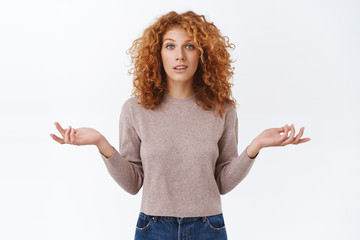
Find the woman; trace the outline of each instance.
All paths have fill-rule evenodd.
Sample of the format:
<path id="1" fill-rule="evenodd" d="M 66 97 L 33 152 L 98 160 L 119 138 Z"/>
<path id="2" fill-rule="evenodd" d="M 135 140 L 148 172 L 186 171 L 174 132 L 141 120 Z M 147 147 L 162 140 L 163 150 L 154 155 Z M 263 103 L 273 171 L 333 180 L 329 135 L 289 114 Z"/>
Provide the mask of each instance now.
<path id="1" fill-rule="evenodd" d="M 191 11 L 179 15 L 173 11 L 161 17 L 144 31 L 143 36 L 135 40 L 129 51 L 134 66 L 130 72 L 134 77 L 134 90 L 132 96 L 122 106 L 119 125 L 120 142 L 119 151 L 109 144 L 105 137 L 92 128 L 68 128 L 64 130 L 57 122 L 55 124 L 63 138 L 50 134 L 56 142 L 78 145 L 96 145 L 109 173 L 122 188 L 131 194 L 136 194 L 143 187 L 141 207 L 136 228 L 135 239 L 227 239 L 227 235 L 222 211 L 220 195 L 228 193 L 246 176 L 262 148 L 303 143 L 310 140 L 309 138 L 300 139 L 304 131 L 303 126 L 296 137 L 293 125 L 267 129 L 257 136 L 239 155 L 237 150 L 238 136 L 238 121 L 236 111 L 236 101 L 231 98 L 231 84 L 229 80 L 233 74 L 230 57 L 227 49 L 235 47 L 220 32 L 213 23 L 207 22 L 203 15 L 198 15 Z"/>

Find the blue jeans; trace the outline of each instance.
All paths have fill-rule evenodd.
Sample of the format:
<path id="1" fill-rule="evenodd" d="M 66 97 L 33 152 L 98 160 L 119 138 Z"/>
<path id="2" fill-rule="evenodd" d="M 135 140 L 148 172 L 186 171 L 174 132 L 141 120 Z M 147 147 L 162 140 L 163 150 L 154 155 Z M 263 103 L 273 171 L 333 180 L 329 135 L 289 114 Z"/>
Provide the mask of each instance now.
<path id="1" fill-rule="evenodd" d="M 136 227 L 135 240 L 227 240 L 227 236 L 223 214 L 200 217 L 186 217 L 182 218 L 178 217 L 162 216 L 150 216 L 140 211 Z"/>

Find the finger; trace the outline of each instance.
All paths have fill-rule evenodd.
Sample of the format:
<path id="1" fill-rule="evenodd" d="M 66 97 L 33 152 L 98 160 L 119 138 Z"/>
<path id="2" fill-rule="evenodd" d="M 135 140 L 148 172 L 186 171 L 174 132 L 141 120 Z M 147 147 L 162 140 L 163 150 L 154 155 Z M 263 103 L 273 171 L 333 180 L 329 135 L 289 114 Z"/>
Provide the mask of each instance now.
<path id="1" fill-rule="evenodd" d="M 69 128 L 67 135 L 68 133 L 68 137 L 69 143 L 71 143 L 72 145 L 73 142 L 71 138 L 71 134 L 72 128 L 70 125 Z"/>
<path id="2" fill-rule="evenodd" d="M 277 128 L 277 130 L 279 133 L 283 132 L 288 128 L 287 125 L 284 126 L 280 128 Z"/>
<path id="3" fill-rule="evenodd" d="M 303 134 L 303 127 L 302 127 L 299 132 L 294 138 L 293 144 L 296 144 L 299 140 L 300 138 Z"/>
<path id="4" fill-rule="evenodd" d="M 64 139 L 58 137 L 54 134 L 50 134 L 50 135 L 53 139 L 61 144 L 64 144 Z"/>
<path id="5" fill-rule="evenodd" d="M 306 138 L 304 139 L 300 139 L 299 142 L 295 143 L 298 144 L 302 143 L 312 140 L 310 138 Z"/>
<path id="6" fill-rule="evenodd" d="M 292 142 L 293 142 L 294 138 L 295 132 L 294 124 L 291 124 L 290 129 L 290 135 L 283 143 L 283 145 L 286 145 Z"/>
<path id="7" fill-rule="evenodd" d="M 299 132 L 297 136 L 295 138 L 293 142 L 293 144 L 296 144 L 299 140 L 303 134 L 304 130 L 304 127 L 302 127 Z"/>
<path id="8" fill-rule="evenodd" d="M 69 135 L 70 127 L 70 126 L 65 130 L 64 135 L 65 143 L 69 143 L 70 141 Z"/>
<path id="9" fill-rule="evenodd" d="M 278 133 L 284 132 L 286 127 L 286 125 L 282 127 L 275 129 L 279 132 Z"/>
<path id="10" fill-rule="evenodd" d="M 295 135 L 295 131 L 296 133 L 294 124 L 292 124 L 291 127 L 292 131 L 290 135 L 291 139 L 293 140 Z"/>
<path id="11" fill-rule="evenodd" d="M 287 138 L 288 132 L 288 125 L 286 124 L 284 128 L 284 133 L 281 139 L 281 141 L 283 141 Z"/>
<path id="12" fill-rule="evenodd" d="M 285 140 L 287 138 L 288 130 L 287 123 L 284 128 L 285 128 L 285 132 L 284 133 L 280 139 L 281 142 Z"/>
<path id="13" fill-rule="evenodd" d="M 74 128 L 71 128 L 70 135 L 70 141 L 73 142 L 74 142 L 75 138 L 74 133 Z"/>
<path id="14" fill-rule="evenodd" d="M 54 126 L 55 125 L 57 129 L 64 138 L 65 131 L 58 122 L 54 122 Z"/>

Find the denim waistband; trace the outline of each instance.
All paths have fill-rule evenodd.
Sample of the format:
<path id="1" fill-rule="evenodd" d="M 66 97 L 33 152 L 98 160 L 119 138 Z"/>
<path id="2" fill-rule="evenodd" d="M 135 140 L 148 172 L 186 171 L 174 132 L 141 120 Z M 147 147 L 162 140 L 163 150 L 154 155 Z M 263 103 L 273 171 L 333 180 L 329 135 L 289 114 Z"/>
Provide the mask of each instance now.
<path id="1" fill-rule="evenodd" d="M 139 215 L 142 219 L 151 218 L 155 221 L 155 222 L 159 220 L 170 221 L 179 222 L 179 221 L 183 222 L 187 222 L 199 220 L 206 221 L 204 220 L 208 219 L 206 218 L 211 216 L 195 217 L 182 217 L 184 218 L 169 216 L 162 216 L 148 215 L 142 212 L 140 212 Z M 222 213 L 218 214 L 213 216 L 217 216 L 222 215 Z"/>

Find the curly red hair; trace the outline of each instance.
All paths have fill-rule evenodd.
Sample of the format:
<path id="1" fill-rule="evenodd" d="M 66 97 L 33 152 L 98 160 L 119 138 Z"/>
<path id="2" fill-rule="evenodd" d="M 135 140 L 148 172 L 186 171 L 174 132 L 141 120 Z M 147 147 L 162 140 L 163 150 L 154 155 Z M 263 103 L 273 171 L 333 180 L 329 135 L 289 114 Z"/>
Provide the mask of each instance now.
<path id="1" fill-rule="evenodd" d="M 164 34 L 173 27 L 182 27 L 193 40 L 195 47 L 199 49 L 200 53 L 199 64 L 194 76 L 193 87 L 195 94 L 197 104 L 207 110 L 216 110 L 218 105 L 220 117 L 224 113 L 226 104 L 231 104 L 236 108 L 236 100 L 232 98 L 232 93 L 231 88 L 234 84 L 229 81 L 234 73 L 231 64 L 233 62 L 227 49 L 234 49 L 235 45 L 229 42 L 229 37 L 221 35 L 220 31 L 213 23 L 206 20 L 204 15 L 200 15 L 196 14 L 192 11 L 188 11 L 181 14 L 172 11 L 157 19 L 157 21 L 144 30 L 142 36 L 133 42 L 127 53 L 131 55 L 131 62 L 133 66 L 128 73 L 133 75 L 133 90 L 131 95 L 141 98 L 139 104 L 142 104 L 144 108 L 152 110 L 159 106 L 166 92 L 167 84 L 165 71 L 163 67 L 161 55 L 162 41 Z"/>

